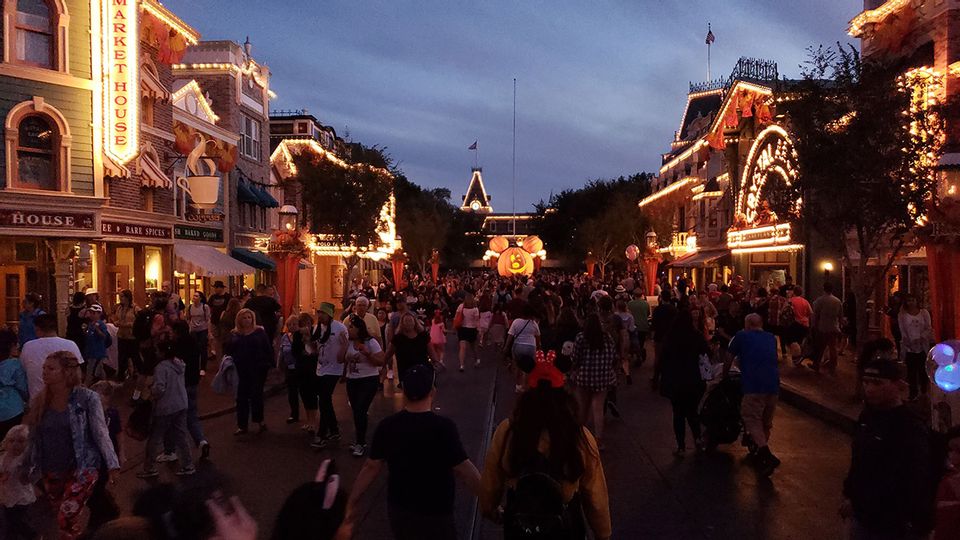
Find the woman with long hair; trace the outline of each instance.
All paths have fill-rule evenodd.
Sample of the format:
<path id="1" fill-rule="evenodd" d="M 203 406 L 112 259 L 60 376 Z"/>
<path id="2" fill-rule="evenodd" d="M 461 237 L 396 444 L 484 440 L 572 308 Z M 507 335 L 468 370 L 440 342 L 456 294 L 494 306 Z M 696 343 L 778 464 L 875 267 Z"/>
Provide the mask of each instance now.
<path id="1" fill-rule="evenodd" d="M 110 320 L 117 328 L 117 382 L 124 382 L 129 376 L 128 369 L 130 365 L 136 367 L 140 364 L 139 351 L 139 346 L 135 337 L 133 330 L 139 308 L 134 302 L 132 291 L 125 289 L 119 293 L 119 303 L 115 306 Z"/>
<path id="2" fill-rule="evenodd" d="M 202 377 L 206 374 L 206 369 L 209 353 L 209 332 L 211 321 L 211 310 L 206 301 L 206 295 L 200 290 L 194 292 L 191 303 L 186 309 L 186 318 L 189 323 L 190 335 L 196 342 L 200 355 L 200 371 Z"/>
<path id="3" fill-rule="evenodd" d="M 408 311 L 401 316 L 397 331 L 388 345 L 384 356 L 386 363 L 395 355 L 396 359 L 398 378 L 402 387 L 405 372 L 415 365 L 429 363 L 430 359 L 435 359 L 432 354 L 430 344 L 430 335 L 423 327 L 414 313 Z"/>
<path id="4" fill-rule="evenodd" d="M 702 332 L 695 327 L 690 312 L 682 309 L 666 338 L 660 361 L 660 393 L 670 399 L 673 412 L 673 425 L 677 445 L 676 456 L 683 456 L 686 450 L 685 441 L 687 422 L 694 437 L 697 450 L 702 450 L 701 429 L 698 408 L 705 389 L 705 384 L 701 376 L 699 360 L 701 354 L 710 354 L 709 346 Z"/>
<path id="5" fill-rule="evenodd" d="M 573 358 L 573 372 L 572 379 L 580 405 L 580 417 L 584 424 L 591 424 L 600 448 L 603 448 L 604 405 L 607 392 L 615 385 L 617 378 L 616 369 L 621 358 L 614 339 L 604 331 L 599 315 L 594 311 L 587 316 L 583 331 L 578 334 L 574 343 Z"/>
<path id="6" fill-rule="evenodd" d="M 305 411 L 306 419 L 301 427 L 310 433 L 315 433 L 318 425 L 318 409 L 319 405 L 317 372 L 318 356 L 318 342 L 314 335 L 315 325 L 313 316 L 308 313 L 300 313 L 295 324 L 296 330 L 292 332 L 292 348 L 295 359 L 295 366 L 297 382 L 299 389 L 299 397 Z"/>
<path id="7" fill-rule="evenodd" d="M 529 383 L 530 389 L 520 394 L 511 417 L 500 423 L 495 432 L 487 454 L 481 479 L 479 502 L 483 515 L 500 522 L 499 508 L 506 495 L 503 518 L 505 539 L 515 538 L 519 526 L 517 514 L 523 510 L 524 478 L 545 474 L 558 483 L 564 509 L 562 521 L 548 538 L 569 539 L 582 539 L 586 537 L 583 515 L 597 540 L 611 537 L 611 523 L 606 482 L 596 440 L 578 420 L 575 401 L 563 386 L 563 377 L 552 365 L 541 371 L 539 364 Z M 552 370 L 554 374 L 539 378 L 536 374 Z"/>
<path id="8" fill-rule="evenodd" d="M 86 297 L 84 291 L 76 291 L 73 295 L 71 304 L 67 307 L 66 314 L 67 325 L 65 338 L 77 344 L 79 350 L 83 350 L 85 338 L 83 328 L 86 321 L 82 312 L 87 308 Z"/>
<path id="9" fill-rule="evenodd" d="M 912 294 L 908 294 L 903 297 L 903 303 L 898 314 L 898 323 L 901 334 L 900 348 L 902 357 L 907 367 L 907 380 L 909 387 L 909 400 L 915 400 L 920 395 L 926 395 L 929 390 L 929 379 L 925 370 L 925 365 L 927 353 L 934 343 L 934 337 L 930 313 L 920 306 L 918 298 Z"/>
<path id="10" fill-rule="evenodd" d="M 81 374 L 78 359 L 68 352 L 56 352 L 47 357 L 43 366 L 44 388 L 33 399 L 26 422 L 31 428 L 30 468 L 40 474 L 45 495 L 56 513 L 61 539 L 72 540 L 83 534 L 83 511 L 94 489 L 102 463 L 107 465 L 111 484 L 115 483 L 120 466 L 110 438 L 99 395 L 81 385 Z"/>
<path id="11" fill-rule="evenodd" d="M 237 298 L 231 298 L 227 303 L 219 321 L 219 330 L 218 335 L 220 339 L 220 345 L 219 350 L 225 353 L 224 347 L 231 336 L 231 333 L 235 326 L 236 321 L 236 317 L 242 307 L 241 299 Z"/>
<path id="12" fill-rule="evenodd" d="M 291 314 L 287 319 L 279 343 L 279 368 L 284 370 L 287 389 L 290 413 L 286 421 L 287 425 L 299 422 L 300 414 L 300 404 L 299 387 L 296 366 L 296 356 L 293 350 L 294 337 L 300 330 L 297 314 Z"/>
<path id="13" fill-rule="evenodd" d="M 474 360 L 475 367 L 480 368 L 480 360 L 476 351 L 476 344 L 478 336 L 478 329 L 480 313 L 474 296 L 468 294 L 463 302 L 457 310 L 455 318 L 459 318 L 459 325 L 457 332 L 459 344 L 459 368 L 462 373 L 465 369 L 465 364 L 467 357 L 469 351 Z"/>
<path id="14" fill-rule="evenodd" d="M 384 363 L 384 354 L 377 340 L 368 333 L 365 322 L 358 316 L 354 315 L 349 318 L 347 326 L 349 341 L 343 360 L 346 364 L 347 390 L 348 397 L 353 413 L 356 441 L 351 447 L 352 456 L 361 457 L 366 453 L 366 438 L 368 423 L 368 410 L 377 393 L 379 380 L 379 369 Z"/>
<path id="15" fill-rule="evenodd" d="M 266 431 L 264 420 L 264 407 L 263 392 L 267 374 L 274 362 L 272 345 L 263 327 L 256 325 L 255 313 L 249 309 L 242 309 L 237 313 L 235 327 L 230 334 L 224 349 L 233 359 L 238 377 L 236 400 L 237 428 L 234 435 L 242 435 L 248 433 L 248 423 L 251 417 L 254 423 L 258 424 L 258 432 Z"/>
<path id="16" fill-rule="evenodd" d="M 436 308 L 432 317 L 429 334 L 430 336 L 430 345 L 431 355 L 435 362 L 442 368 L 444 365 L 444 355 L 447 341 L 446 336 L 445 322 L 442 309 Z"/>

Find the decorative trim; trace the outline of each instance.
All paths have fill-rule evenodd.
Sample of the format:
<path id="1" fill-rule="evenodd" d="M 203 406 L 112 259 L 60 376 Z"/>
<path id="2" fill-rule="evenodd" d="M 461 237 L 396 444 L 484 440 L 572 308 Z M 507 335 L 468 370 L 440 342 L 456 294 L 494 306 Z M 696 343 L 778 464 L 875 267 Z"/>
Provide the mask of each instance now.
<path id="1" fill-rule="evenodd" d="M 0 76 L 6 76 L 61 86 L 85 90 L 94 90 L 94 84 L 93 80 L 77 77 L 69 74 L 27 65 L 23 65 L 12 63 L 2 63 L 0 66 Z"/>
<path id="2" fill-rule="evenodd" d="M 51 193 L 72 192 L 71 182 L 72 176 L 70 147 L 72 142 L 69 124 L 60 111 L 45 102 L 44 97 L 34 96 L 32 100 L 22 102 L 14 106 L 7 114 L 4 125 L 5 137 L 6 169 L 6 189 L 19 184 L 16 154 L 18 139 L 18 127 L 23 118 L 32 114 L 41 115 L 49 119 L 55 124 L 58 131 L 58 151 L 55 156 L 58 181 L 60 189 Z"/>

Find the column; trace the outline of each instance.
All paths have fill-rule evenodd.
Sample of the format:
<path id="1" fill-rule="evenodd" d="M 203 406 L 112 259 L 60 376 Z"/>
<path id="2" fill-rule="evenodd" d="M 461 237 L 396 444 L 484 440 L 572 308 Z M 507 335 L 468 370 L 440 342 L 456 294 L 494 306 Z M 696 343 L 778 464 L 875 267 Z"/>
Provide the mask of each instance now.
<path id="1" fill-rule="evenodd" d="M 58 317 L 58 335 L 62 336 L 66 335 L 67 320 L 65 315 L 70 304 L 70 283 L 74 277 L 69 266 L 74 255 L 74 241 L 68 240 L 53 241 L 54 249 L 54 273 L 56 293 L 55 304 Z"/>

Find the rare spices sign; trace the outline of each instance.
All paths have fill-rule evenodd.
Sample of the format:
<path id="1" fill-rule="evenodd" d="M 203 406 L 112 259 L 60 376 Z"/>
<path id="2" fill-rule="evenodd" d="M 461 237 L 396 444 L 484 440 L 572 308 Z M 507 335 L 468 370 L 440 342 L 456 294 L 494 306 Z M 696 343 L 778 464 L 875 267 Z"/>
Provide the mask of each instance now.
<path id="1" fill-rule="evenodd" d="M 101 223 L 101 232 L 105 234 L 130 237 L 157 239 L 170 239 L 172 235 L 170 227 L 156 226 L 127 223 L 103 220 Z"/>

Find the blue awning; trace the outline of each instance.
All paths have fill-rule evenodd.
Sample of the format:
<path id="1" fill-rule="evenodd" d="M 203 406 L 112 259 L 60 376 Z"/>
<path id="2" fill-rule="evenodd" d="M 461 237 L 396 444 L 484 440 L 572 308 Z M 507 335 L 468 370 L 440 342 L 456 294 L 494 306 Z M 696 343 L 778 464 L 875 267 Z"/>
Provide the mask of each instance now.
<path id="1" fill-rule="evenodd" d="M 266 254 L 241 248 L 233 248 L 230 253 L 234 258 L 248 265 L 261 270 L 267 270 L 272 271 L 276 269 L 276 263 Z"/>
<path id="2" fill-rule="evenodd" d="M 238 183 L 238 202 L 260 205 L 261 201 L 260 197 L 256 194 L 254 187 L 246 182 L 242 180 Z"/>
<path id="3" fill-rule="evenodd" d="M 265 187 L 261 186 L 255 186 L 256 193 L 260 201 L 260 205 L 266 208 L 276 208 L 280 206 L 277 200 L 269 193 Z"/>

